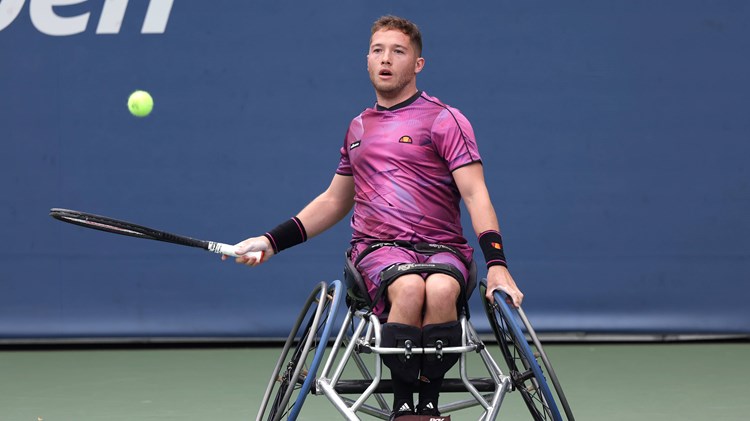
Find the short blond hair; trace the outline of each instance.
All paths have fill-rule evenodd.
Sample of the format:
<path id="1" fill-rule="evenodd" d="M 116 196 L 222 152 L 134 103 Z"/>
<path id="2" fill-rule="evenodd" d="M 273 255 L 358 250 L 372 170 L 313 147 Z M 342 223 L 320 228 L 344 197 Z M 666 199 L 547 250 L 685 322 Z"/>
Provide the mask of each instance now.
<path id="1" fill-rule="evenodd" d="M 381 16 L 378 20 L 377 19 L 374 23 L 371 30 L 371 35 L 375 34 L 376 32 L 384 29 L 389 30 L 399 30 L 410 38 L 410 40 L 416 49 L 417 57 L 421 57 L 422 51 L 422 40 L 421 33 L 417 25 L 406 19 L 391 15 Z"/>

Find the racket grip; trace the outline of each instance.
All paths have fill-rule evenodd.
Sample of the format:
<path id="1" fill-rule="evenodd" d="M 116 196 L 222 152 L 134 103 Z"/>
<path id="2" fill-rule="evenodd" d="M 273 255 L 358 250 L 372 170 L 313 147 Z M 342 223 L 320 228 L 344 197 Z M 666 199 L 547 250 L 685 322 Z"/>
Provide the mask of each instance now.
<path id="1" fill-rule="evenodd" d="M 225 244 L 223 243 L 209 242 L 208 250 L 218 254 L 223 254 L 229 256 L 236 257 L 240 256 L 237 253 L 237 247 L 234 245 Z M 248 252 L 243 256 L 253 257 L 257 260 L 262 257 L 262 252 L 258 251 L 256 252 Z"/>

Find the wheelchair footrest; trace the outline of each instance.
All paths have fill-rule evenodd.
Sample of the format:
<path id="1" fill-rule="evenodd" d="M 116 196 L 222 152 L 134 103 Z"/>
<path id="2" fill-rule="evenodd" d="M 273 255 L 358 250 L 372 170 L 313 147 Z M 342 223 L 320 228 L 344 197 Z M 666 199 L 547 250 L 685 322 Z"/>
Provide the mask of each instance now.
<path id="1" fill-rule="evenodd" d="M 372 384 L 372 380 L 339 380 L 334 388 L 337 393 L 342 394 L 361 394 Z M 467 392 L 466 387 L 461 379 L 444 379 L 440 392 Z M 470 379 L 470 383 L 480 392 L 494 392 L 496 385 L 491 378 L 476 378 Z M 393 389 L 391 380 L 384 380 L 380 381 L 374 393 L 392 393 Z"/>
<path id="2" fill-rule="evenodd" d="M 431 415 L 405 415 L 397 418 L 396 417 L 396 421 L 451 421 L 451 417 L 448 415 L 443 416 Z"/>

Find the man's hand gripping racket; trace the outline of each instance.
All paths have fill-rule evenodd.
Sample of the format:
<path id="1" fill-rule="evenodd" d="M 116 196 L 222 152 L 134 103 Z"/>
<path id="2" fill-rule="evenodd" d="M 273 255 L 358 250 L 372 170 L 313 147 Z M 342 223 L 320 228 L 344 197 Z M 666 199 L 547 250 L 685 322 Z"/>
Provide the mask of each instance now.
<path id="1" fill-rule="evenodd" d="M 235 261 L 238 263 L 250 266 L 256 266 L 261 263 L 266 261 L 275 254 L 269 240 L 264 236 L 249 238 L 235 245 L 235 254 L 230 256 L 236 257 Z M 227 255 L 222 256 L 222 260 L 227 260 Z"/>

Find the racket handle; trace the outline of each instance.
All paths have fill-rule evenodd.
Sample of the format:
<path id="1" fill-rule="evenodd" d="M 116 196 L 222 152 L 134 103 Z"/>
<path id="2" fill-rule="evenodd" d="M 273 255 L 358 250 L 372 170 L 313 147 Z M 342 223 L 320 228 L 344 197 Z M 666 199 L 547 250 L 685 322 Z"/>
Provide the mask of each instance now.
<path id="1" fill-rule="evenodd" d="M 218 254 L 222 254 L 234 257 L 238 257 L 237 251 L 237 247 L 234 245 L 225 244 L 223 243 L 209 242 L 208 250 Z M 248 252 L 243 256 L 254 257 L 256 260 L 262 258 L 262 252 L 258 251 L 256 252 Z"/>

